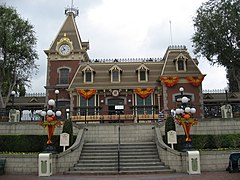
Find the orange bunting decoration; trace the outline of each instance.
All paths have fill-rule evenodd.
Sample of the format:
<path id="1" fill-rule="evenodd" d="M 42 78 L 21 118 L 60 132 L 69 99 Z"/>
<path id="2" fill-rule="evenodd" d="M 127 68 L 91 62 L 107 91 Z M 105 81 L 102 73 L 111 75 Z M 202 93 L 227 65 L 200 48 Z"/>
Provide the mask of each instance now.
<path id="1" fill-rule="evenodd" d="M 154 88 L 135 88 L 134 90 L 136 94 L 140 96 L 142 98 L 146 98 L 147 97 L 153 92 Z"/>
<path id="2" fill-rule="evenodd" d="M 160 80 L 164 82 L 166 86 L 171 87 L 173 86 L 178 82 L 179 78 L 178 76 L 173 76 L 175 77 L 161 77 Z"/>
<path id="3" fill-rule="evenodd" d="M 197 87 L 201 84 L 204 78 L 204 76 L 189 76 L 185 78 L 189 81 L 189 84 L 190 82 L 193 86 Z"/>
<path id="4" fill-rule="evenodd" d="M 80 95 L 86 99 L 88 99 L 92 97 L 96 92 L 96 90 L 94 89 L 77 89 L 77 91 Z"/>

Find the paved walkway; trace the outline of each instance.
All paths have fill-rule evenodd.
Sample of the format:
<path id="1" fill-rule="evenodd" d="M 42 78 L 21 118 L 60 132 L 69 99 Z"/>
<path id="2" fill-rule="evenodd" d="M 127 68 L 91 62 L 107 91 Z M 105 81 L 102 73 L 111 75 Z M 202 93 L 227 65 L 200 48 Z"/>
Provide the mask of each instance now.
<path id="1" fill-rule="evenodd" d="M 122 175 L 102 176 L 81 176 L 61 175 L 56 175 L 48 177 L 40 177 L 36 175 L 4 175 L 0 176 L 0 180 L 240 180 L 240 173 L 217 172 L 216 172 L 203 172 L 199 175 L 189 175 L 186 173 L 163 174 L 159 174 L 139 175 Z"/>

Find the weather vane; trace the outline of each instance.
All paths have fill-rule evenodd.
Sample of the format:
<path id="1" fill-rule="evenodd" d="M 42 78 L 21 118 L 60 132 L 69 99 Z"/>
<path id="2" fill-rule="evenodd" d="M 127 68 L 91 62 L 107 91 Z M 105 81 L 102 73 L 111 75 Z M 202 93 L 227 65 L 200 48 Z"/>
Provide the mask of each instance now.
<path id="1" fill-rule="evenodd" d="M 78 16 L 79 12 L 80 11 L 76 8 L 74 8 L 73 1 L 74 0 L 71 0 L 71 4 L 70 8 L 66 8 L 65 11 L 65 15 L 67 15 L 71 13 L 75 14 L 74 15 L 74 16 Z"/>

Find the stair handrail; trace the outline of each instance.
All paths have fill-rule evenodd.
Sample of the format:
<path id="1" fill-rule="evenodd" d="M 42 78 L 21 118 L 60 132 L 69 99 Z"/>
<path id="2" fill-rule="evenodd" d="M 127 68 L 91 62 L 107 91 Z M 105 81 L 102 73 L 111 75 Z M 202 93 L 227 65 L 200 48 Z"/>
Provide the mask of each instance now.
<path id="1" fill-rule="evenodd" d="M 162 138 L 162 134 L 160 129 L 159 127 L 155 127 L 155 140 L 157 147 L 159 156 L 163 161 L 163 162 L 171 168 L 176 170 L 178 172 L 182 172 L 186 171 L 184 169 L 186 165 L 186 164 L 183 163 L 185 162 L 187 153 L 185 152 L 180 152 L 171 148 L 167 145 L 164 142 Z M 168 156 L 164 159 L 162 158 L 160 154 L 160 151 L 165 151 L 165 156 Z M 180 163 L 173 163 L 173 161 L 175 161 L 177 160 L 177 158 Z"/>
<path id="2" fill-rule="evenodd" d="M 119 112 L 118 125 L 118 174 L 120 171 L 120 142 L 121 144 L 120 137 L 120 114 Z"/>
<path id="3" fill-rule="evenodd" d="M 79 131 L 76 139 L 73 145 L 70 147 L 65 151 L 58 154 L 57 155 L 58 158 L 70 153 L 74 151 L 79 148 L 79 147 L 83 145 L 84 141 L 84 135 L 86 130 L 84 127 L 83 129 L 79 129 Z"/>

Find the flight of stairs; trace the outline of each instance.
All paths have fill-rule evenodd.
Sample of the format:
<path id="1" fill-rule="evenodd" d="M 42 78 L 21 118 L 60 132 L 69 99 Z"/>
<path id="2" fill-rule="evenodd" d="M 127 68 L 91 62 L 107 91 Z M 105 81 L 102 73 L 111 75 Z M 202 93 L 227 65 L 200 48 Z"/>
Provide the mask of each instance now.
<path id="1" fill-rule="evenodd" d="M 167 166 L 165 166 L 163 162 L 160 161 L 157 150 L 156 144 L 152 142 L 144 142 L 140 143 L 136 143 L 120 144 L 120 167 L 118 172 L 118 144 L 108 144 L 88 143 L 84 144 L 83 149 L 78 162 L 74 167 L 70 168 L 70 171 L 66 172 L 66 174 L 119 174 L 117 173 L 124 174 L 128 174 L 151 173 L 166 173 L 175 172 Z"/>

